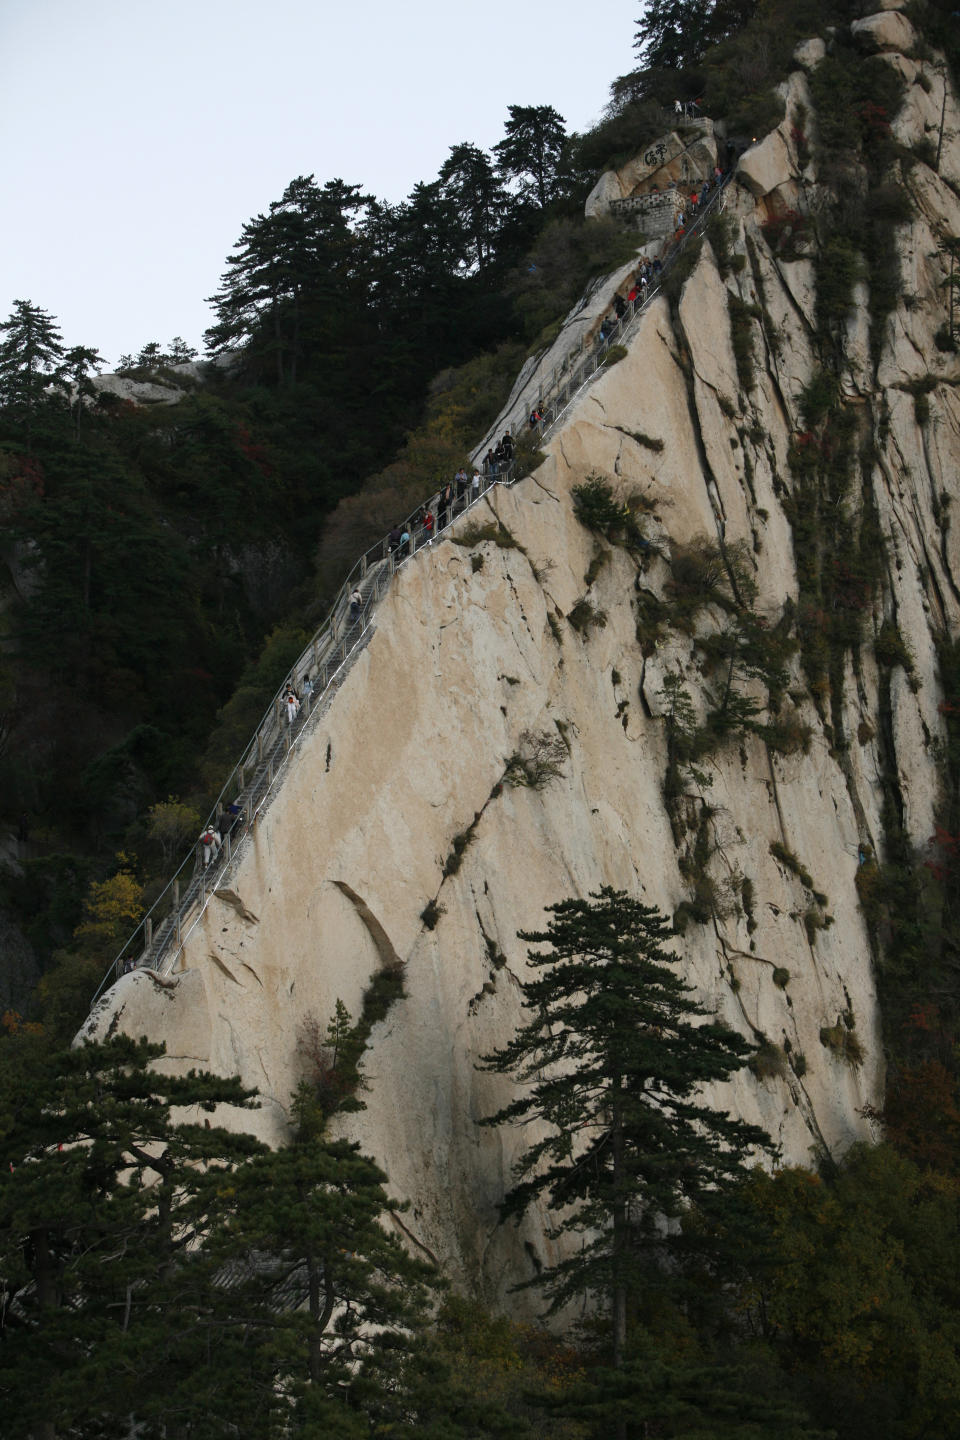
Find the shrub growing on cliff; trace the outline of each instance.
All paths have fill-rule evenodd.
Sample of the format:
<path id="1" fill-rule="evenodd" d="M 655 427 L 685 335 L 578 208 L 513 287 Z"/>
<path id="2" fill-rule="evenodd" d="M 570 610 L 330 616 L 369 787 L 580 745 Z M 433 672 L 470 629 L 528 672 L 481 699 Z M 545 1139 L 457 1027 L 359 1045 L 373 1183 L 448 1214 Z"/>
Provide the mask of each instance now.
<path id="1" fill-rule="evenodd" d="M 588 529 L 603 536 L 614 543 L 621 542 L 629 546 L 643 543 L 643 535 L 636 515 L 637 501 L 632 497 L 625 502 L 615 499 L 611 485 L 599 475 L 590 475 L 586 481 L 572 488 L 575 517 Z"/>
<path id="2" fill-rule="evenodd" d="M 513 788 L 542 789 L 553 780 L 562 777 L 568 756 L 567 749 L 562 738 L 545 732 L 539 733 L 524 731 L 519 738 L 519 747 L 507 761 L 504 774 L 504 782 Z"/>

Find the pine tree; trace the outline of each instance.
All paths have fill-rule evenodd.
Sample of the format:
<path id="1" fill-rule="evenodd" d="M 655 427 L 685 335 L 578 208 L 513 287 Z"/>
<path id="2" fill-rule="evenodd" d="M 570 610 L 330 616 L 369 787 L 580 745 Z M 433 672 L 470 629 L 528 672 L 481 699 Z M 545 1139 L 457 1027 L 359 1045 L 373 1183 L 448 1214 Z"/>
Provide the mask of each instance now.
<path id="1" fill-rule="evenodd" d="M 561 165 L 567 136 L 563 117 L 551 106 L 511 106 L 503 140 L 494 146 L 499 171 L 504 176 L 517 178 L 521 181 L 520 198 L 534 201 L 542 210 L 553 199 L 560 186 Z"/>
<path id="2" fill-rule="evenodd" d="M 391 1209 L 384 1189 L 385 1175 L 354 1143 L 331 1139 L 323 1134 L 324 1116 L 302 1093 L 294 1107 L 301 1124 L 291 1145 L 254 1159 L 239 1175 L 230 1214 L 218 1242 L 233 1266 L 229 1302 L 235 1325 L 245 1328 L 247 1346 L 260 1356 L 250 1382 L 265 1404 L 283 1412 L 297 1433 L 316 1433 L 308 1427 L 329 1425 L 331 1416 L 362 1412 L 367 1421 L 357 1433 L 367 1434 L 374 1419 L 398 1418 L 413 1377 L 407 1374 L 411 1353 L 427 1319 L 431 1291 L 437 1282 L 436 1269 L 411 1255 L 383 1219 Z"/>
<path id="3" fill-rule="evenodd" d="M 31 449 L 35 417 L 40 407 L 49 401 L 50 386 L 61 378 L 64 353 L 61 334 L 53 317 L 28 301 L 18 299 L 8 320 L 0 326 L 0 333 L 6 337 L 0 342 L 0 406 L 24 426 L 28 454 Z"/>
<path id="4" fill-rule="evenodd" d="M 744 27 L 756 11 L 758 0 L 648 0 L 644 13 L 638 22 L 641 27 L 635 34 L 635 47 L 645 68 L 679 71 L 695 65 L 712 45 L 736 33 Z"/>
<path id="5" fill-rule="evenodd" d="M 712 0 L 649 0 L 640 22 L 641 28 L 636 32 L 635 47 L 645 68 L 680 70 L 699 61 L 711 40 L 710 25 Z"/>
<path id="6" fill-rule="evenodd" d="M 690 1210 L 713 1211 L 745 1175 L 745 1155 L 770 1147 L 766 1132 L 707 1105 L 698 1094 L 701 1086 L 724 1080 L 743 1065 L 754 1047 L 709 1015 L 674 969 L 679 958 L 665 948 L 672 929 L 660 912 L 606 886 L 587 900 L 570 899 L 547 908 L 553 917 L 546 932 L 521 932 L 521 939 L 550 948 L 527 952 L 537 976 L 521 985 L 531 1017 L 508 1045 L 484 1059 L 486 1069 L 517 1076 L 524 1092 L 484 1124 L 540 1122 L 548 1131 L 525 1151 L 518 1165 L 519 1181 L 504 1201 L 504 1215 L 518 1215 L 540 1200 L 562 1215 L 551 1234 L 584 1236 L 579 1250 L 538 1277 L 555 1309 L 575 1296 L 592 1293 L 607 1307 L 612 1321 L 614 1365 L 621 1366 L 625 1353 L 628 1298 L 673 1244 L 672 1233 Z"/>
<path id="7" fill-rule="evenodd" d="M 180 336 L 175 336 L 170 343 L 167 359 L 173 364 L 181 364 L 191 362 L 197 358 L 198 351 Z"/>
<path id="8" fill-rule="evenodd" d="M 452 202 L 458 215 L 463 236 L 463 254 L 469 268 L 482 271 L 492 258 L 498 232 L 509 207 L 509 198 L 487 154 L 473 144 L 460 144 L 452 148 L 440 171 L 441 193 Z"/>
<path id="9" fill-rule="evenodd" d="M 364 299 L 360 236 L 351 226 L 351 218 L 370 202 L 357 186 L 335 179 L 319 187 L 312 176 L 299 176 L 287 186 L 279 202 L 272 202 L 266 215 L 259 215 L 245 225 L 221 281 L 221 288 L 211 300 L 218 322 L 205 333 L 209 352 L 214 355 L 238 348 L 272 363 L 278 383 L 295 384 L 302 359 L 326 339 L 332 317 L 343 321 L 344 334 L 357 324 L 357 309 Z"/>
<path id="10" fill-rule="evenodd" d="M 60 1433 L 100 1434 L 104 1416 L 113 1417 L 114 1428 L 127 1417 L 161 1408 L 170 1382 L 164 1369 L 169 1337 L 192 1334 L 192 1315 L 211 1302 L 212 1273 L 203 1247 L 221 1217 L 228 1175 L 261 1146 L 247 1134 L 232 1134 L 200 1117 L 222 1106 L 249 1107 L 253 1095 L 238 1082 L 196 1072 L 177 1078 L 151 1069 L 164 1047 L 121 1037 L 44 1056 L 19 1047 L 27 1066 L 3 1069 L 0 1156 L 0 1269 L 8 1298 L 0 1360 L 0 1391 L 5 1399 L 4 1434 L 46 1440 Z M 143 1360 L 154 1356 L 149 1373 Z"/>
<path id="11" fill-rule="evenodd" d="M 76 346 L 68 350 L 64 357 L 63 374 L 73 393 L 72 404 L 74 413 L 75 435 L 79 440 L 81 421 L 85 399 L 92 399 L 98 392 L 90 377 L 91 372 L 98 374 L 104 363 L 103 358 L 96 349 L 80 346 Z"/>

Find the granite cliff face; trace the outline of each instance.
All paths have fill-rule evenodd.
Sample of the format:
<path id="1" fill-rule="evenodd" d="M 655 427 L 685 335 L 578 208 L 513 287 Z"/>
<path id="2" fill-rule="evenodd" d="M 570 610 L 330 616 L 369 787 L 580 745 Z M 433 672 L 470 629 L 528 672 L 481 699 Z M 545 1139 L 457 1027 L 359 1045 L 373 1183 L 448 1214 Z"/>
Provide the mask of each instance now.
<path id="1" fill-rule="evenodd" d="M 529 478 L 489 496 L 446 538 L 403 567 L 375 615 L 375 631 L 328 712 L 317 717 L 285 779 L 169 977 L 140 972 L 122 978 L 90 1020 L 90 1034 L 120 1028 L 167 1042 L 167 1067 L 212 1066 L 261 1089 L 260 1132 L 282 1142 L 304 1020 L 328 1018 L 339 996 L 354 1015 L 377 968 L 402 963 L 407 991 L 373 1032 L 365 1063 L 367 1109 L 343 1123 L 388 1172 L 391 1192 L 412 1202 L 404 1223 L 411 1240 L 493 1301 L 552 1255 L 547 1214 L 530 1214 L 520 1229 L 497 1226 L 496 1207 L 525 1136 L 476 1126 L 505 1099 L 506 1080 L 477 1071 L 477 1058 L 508 1039 L 520 1018 L 521 929 L 540 926 L 546 904 L 610 883 L 687 920 L 677 944 L 689 982 L 733 1027 L 764 1042 L 764 1063 L 711 1098 L 768 1127 L 792 1162 L 870 1135 L 862 1109 L 881 1098 L 883 1069 L 872 938 L 861 909 L 857 874 L 884 853 L 884 809 L 893 795 L 906 836 L 921 848 L 935 828 L 943 723 L 936 639 L 958 634 L 960 555 L 949 504 L 958 498 L 960 362 L 933 342 L 944 321 L 942 236 L 960 234 L 960 118 L 937 63 L 904 56 L 888 12 L 861 33 L 905 78 L 908 93 L 894 130 L 907 147 L 944 128 L 939 169 L 920 160 L 901 173 L 915 217 L 896 226 L 902 293 L 872 346 L 869 277 L 860 278 L 844 329 L 840 400 L 857 437 L 858 482 L 830 525 L 875 526 L 877 581 L 851 598 L 859 636 L 818 685 L 809 652 L 792 653 L 776 713 L 756 672 L 739 671 L 734 688 L 757 723 L 732 723 L 693 764 L 670 771 L 678 689 L 689 697 L 688 729 L 717 715 L 735 637 L 786 634 L 809 602 L 810 537 L 802 537 L 806 452 L 823 443 L 801 402 L 818 371 L 814 259 L 778 244 L 769 223 L 791 210 L 813 215 L 824 202 L 810 158 L 797 150 L 796 105 L 815 127 L 807 75 L 823 47 L 803 46 L 780 129 L 746 154 L 724 215 L 726 241 L 705 242 L 681 291 L 650 304 L 621 359 L 582 393 Z M 576 519 L 571 492 L 593 475 L 642 512 L 648 549 L 597 536 Z M 722 587 L 678 619 L 683 574 L 720 552 L 735 566 L 740 596 Z M 500 426 L 527 405 L 549 356 L 522 377 Z M 590 313 L 601 315 L 624 273 L 597 290 Z M 583 310 L 554 347 L 559 355 L 586 322 Z M 745 335 L 754 359 L 744 382 Z"/>

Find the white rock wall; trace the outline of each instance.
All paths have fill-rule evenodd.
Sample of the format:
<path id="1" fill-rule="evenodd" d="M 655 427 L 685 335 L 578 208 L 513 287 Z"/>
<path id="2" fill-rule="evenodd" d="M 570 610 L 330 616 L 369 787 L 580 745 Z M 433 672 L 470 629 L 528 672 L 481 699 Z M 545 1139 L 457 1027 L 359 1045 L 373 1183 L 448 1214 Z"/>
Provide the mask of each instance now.
<path id="1" fill-rule="evenodd" d="M 663 677 L 679 668 L 698 706 L 711 682 L 691 638 L 675 633 L 645 657 L 636 638 L 635 587 L 668 598 L 668 559 L 652 556 L 642 565 L 615 546 L 588 591 L 585 577 L 598 542 L 572 517 L 571 488 L 594 473 L 654 508 L 649 533 L 665 551 L 703 535 L 742 543 L 755 571 L 758 610 L 773 623 L 797 590 L 792 537 L 782 502 L 792 484 L 787 458 L 800 393 L 813 371 L 814 272 L 809 261 L 777 262 L 758 228 L 765 214 L 744 189 L 728 208 L 739 253 L 750 238 L 756 260 L 723 280 L 707 245 L 673 316 L 665 299 L 648 310 L 624 360 L 604 373 L 576 404 L 537 474 L 483 503 L 479 520 L 501 522 L 518 546 L 437 544 L 404 567 L 376 614 L 376 630 L 328 713 L 317 719 L 254 834 L 242 844 L 228 882 L 255 920 L 215 899 L 169 980 L 138 973 L 121 979 L 90 1023 L 91 1034 L 116 1026 L 167 1041 L 169 1066 L 237 1071 L 265 1097 L 257 1125 L 269 1140 L 283 1140 L 289 1096 L 300 1074 L 296 1036 L 309 1016 L 325 1022 L 339 997 L 356 1016 L 370 975 L 395 956 L 404 964 L 406 995 L 375 1030 L 366 1060 L 366 1110 L 343 1124 L 388 1171 L 392 1193 L 412 1201 L 404 1222 L 413 1240 L 495 1301 L 551 1253 L 546 1214 L 531 1214 L 519 1230 L 497 1226 L 496 1209 L 526 1136 L 476 1124 L 507 1099 L 507 1081 L 477 1070 L 477 1058 L 507 1041 L 519 1020 L 524 951 L 516 930 L 541 926 L 546 904 L 610 883 L 672 912 L 689 893 L 661 793 L 666 764 Z M 882 850 L 876 666 L 866 643 L 856 672 L 848 665 L 842 710 L 850 751 L 837 755 L 793 666 L 800 718 L 813 728 L 809 753 L 774 754 L 751 735 L 704 761 L 713 783 L 687 798 L 691 823 L 709 806 L 710 874 L 723 901 L 712 924 L 690 924 L 677 946 L 686 976 L 735 1028 L 803 1055 L 807 1064 L 760 1081 L 745 1070 L 715 1099 L 768 1126 L 789 1161 L 804 1162 L 823 1146 L 839 1153 L 870 1130 L 860 1111 L 882 1095 L 881 1040 L 869 941 L 854 884 L 862 849 Z M 892 722 L 908 834 L 921 846 L 933 829 L 937 800 L 934 752 L 942 731 L 933 636 L 960 621 L 957 544 L 942 497 L 958 498 L 960 364 L 931 340 L 943 317 L 938 228 L 957 225 L 953 152 L 939 175 L 919 164 L 906 177 L 921 217 L 902 231 L 904 298 L 891 322 L 878 377 L 890 410 L 872 485 L 888 547 L 887 582 L 869 626 L 893 616 L 917 663 L 913 683 L 898 669 L 891 684 Z M 501 785 L 507 760 L 529 733 L 566 737 L 564 774 L 540 791 Z M 849 334 L 844 390 L 875 425 L 881 409 L 865 346 L 865 294 Z M 729 321 L 728 292 L 766 310 L 753 324 L 757 380 L 748 395 L 739 391 Z M 776 842 L 808 867 L 833 923 L 809 940 L 803 918 L 812 901 L 798 878 L 770 853 Z M 819 1039 L 844 1014 L 853 1022 L 865 1059 L 856 1067 L 836 1058 Z M 607 620 L 583 639 L 564 618 L 585 592 Z M 476 823 L 458 873 L 442 879 L 454 837 Z M 919 423 L 910 382 L 932 373 L 928 418 Z M 916 84 L 901 124 L 922 127 L 928 93 Z M 753 923 L 737 897 L 745 877 L 754 885 Z M 434 898 L 443 912 L 431 931 L 420 914 Z M 522 412 L 529 378 L 520 383 L 510 405 Z"/>

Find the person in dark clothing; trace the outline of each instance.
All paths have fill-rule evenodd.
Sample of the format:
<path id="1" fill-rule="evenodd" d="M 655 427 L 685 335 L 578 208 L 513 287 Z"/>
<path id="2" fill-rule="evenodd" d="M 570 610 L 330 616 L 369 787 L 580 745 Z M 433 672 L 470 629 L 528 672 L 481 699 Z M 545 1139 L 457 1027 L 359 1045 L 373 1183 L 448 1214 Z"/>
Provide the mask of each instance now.
<path id="1" fill-rule="evenodd" d="M 216 827 L 221 837 L 221 841 L 225 844 L 239 818 L 241 807 L 234 803 L 225 807 L 218 818 Z"/>

